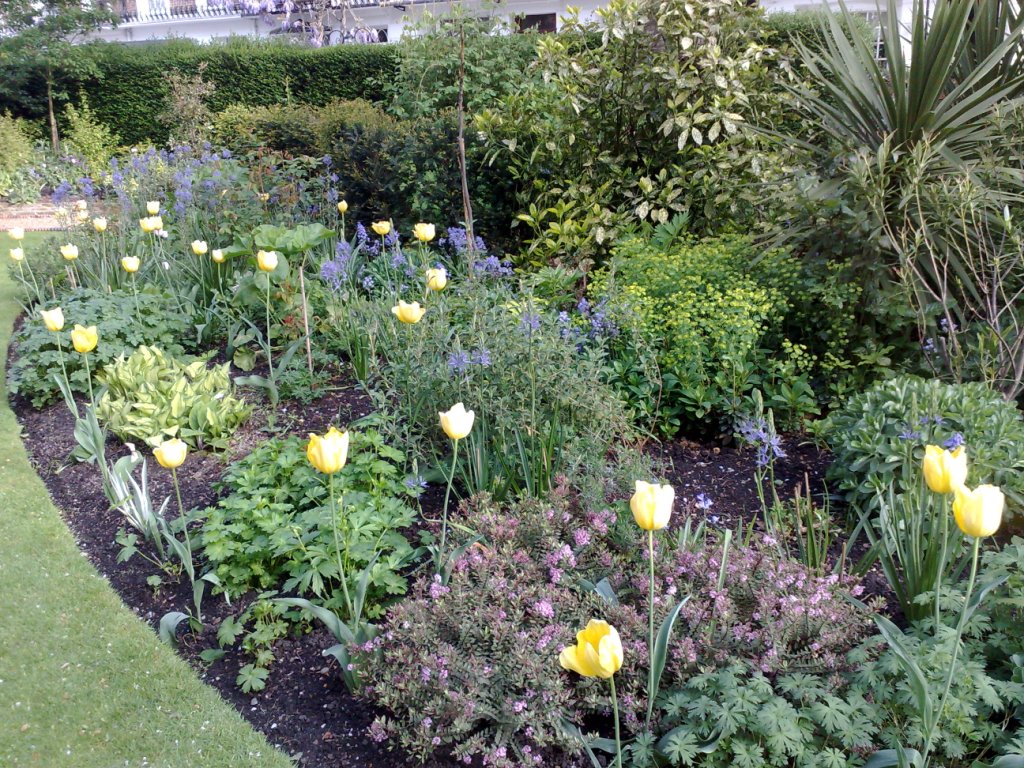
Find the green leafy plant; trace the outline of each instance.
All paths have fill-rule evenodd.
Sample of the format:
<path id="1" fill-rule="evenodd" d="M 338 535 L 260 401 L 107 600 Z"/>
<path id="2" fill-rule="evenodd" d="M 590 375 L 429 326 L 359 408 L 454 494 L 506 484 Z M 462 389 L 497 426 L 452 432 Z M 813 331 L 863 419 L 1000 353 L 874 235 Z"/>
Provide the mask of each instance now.
<path id="1" fill-rule="evenodd" d="M 89 174 L 98 178 L 107 168 L 107 163 L 117 150 L 120 143 L 119 137 L 98 121 L 86 97 L 82 96 L 80 105 L 77 109 L 73 104 L 67 104 L 65 117 L 68 127 L 64 135 L 64 142 L 66 150 L 81 157 Z"/>
<path id="2" fill-rule="evenodd" d="M 78 289 L 63 295 L 60 305 L 66 319 L 63 344 L 66 364 L 72 391 L 88 394 L 86 374 L 81 355 L 66 353 L 70 348 L 69 331 L 74 325 L 97 326 L 100 341 L 91 355 L 90 364 L 94 371 L 133 351 L 140 345 L 154 345 L 173 357 L 191 349 L 192 326 L 188 315 L 180 313 L 175 301 L 159 291 L 143 290 L 136 297 L 125 291 L 102 292 L 90 289 Z M 61 395 L 52 374 L 60 369 L 60 357 L 56 336 L 37 317 L 27 317 L 12 341 L 18 354 L 9 371 L 9 386 L 11 391 L 27 399 L 37 408 L 51 403 Z"/>
<path id="3" fill-rule="evenodd" d="M 205 510 L 201 540 L 204 554 L 219 582 L 218 589 L 233 597 L 255 588 L 313 597 L 330 607 L 338 608 L 338 563 L 325 481 L 306 460 L 304 443 L 297 438 L 271 439 L 228 469 L 219 487 L 226 495 L 218 504 Z M 360 571 L 373 562 L 366 600 L 366 614 L 371 618 L 380 614 L 384 605 L 407 588 L 403 570 L 415 553 L 400 530 L 412 524 L 416 511 L 408 505 L 419 491 L 406 485 L 400 469 L 405 456 L 387 445 L 376 430 L 352 431 L 347 465 L 337 474 L 336 486 L 345 503 L 338 505 L 339 531 L 344 540 L 345 568 L 351 592 L 357 590 Z"/>
<path id="4" fill-rule="evenodd" d="M 841 410 L 834 412 L 821 424 L 820 431 L 834 452 L 835 458 L 828 476 L 854 509 L 873 514 L 879 507 L 879 494 L 892 487 L 898 495 L 905 490 L 904 471 L 919 468 L 925 444 L 941 445 L 951 440 L 962 440 L 968 453 L 970 470 L 968 481 L 972 487 L 986 482 L 1001 487 L 1008 497 L 1008 515 L 1017 514 L 1024 500 L 1024 456 L 1019 447 L 1024 439 L 1024 420 L 1015 405 L 981 383 L 951 384 L 909 376 L 904 376 L 880 383 L 849 400 Z"/>
<path id="5" fill-rule="evenodd" d="M 234 395 L 227 364 L 211 367 L 203 360 L 186 362 L 171 356 L 154 346 L 141 346 L 129 356 L 123 356 L 108 364 L 97 378 L 107 386 L 97 405 L 97 414 L 114 433 L 125 439 L 135 439 L 152 446 L 172 437 L 179 437 L 192 446 L 225 449 L 231 436 L 250 414 L 250 407 Z"/>

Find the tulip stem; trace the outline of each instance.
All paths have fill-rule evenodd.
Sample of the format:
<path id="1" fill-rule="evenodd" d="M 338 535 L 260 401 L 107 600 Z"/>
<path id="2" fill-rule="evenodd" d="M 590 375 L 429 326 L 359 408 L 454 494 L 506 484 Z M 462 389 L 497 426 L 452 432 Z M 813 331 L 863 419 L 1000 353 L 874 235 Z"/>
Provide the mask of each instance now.
<path id="1" fill-rule="evenodd" d="M 86 371 L 88 388 L 91 404 L 94 411 L 96 406 L 93 389 L 91 373 L 90 367 L 88 361 L 88 353 L 83 353 L 83 360 Z"/>
<path id="2" fill-rule="evenodd" d="M 176 467 L 172 467 L 171 472 L 175 490 L 180 519 L 185 540 L 189 561 L 186 565 L 183 563 L 191 578 L 193 577 L 192 564 L 192 550 L 190 536 L 187 526 L 188 522 L 186 519 L 180 491 L 180 486 L 176 471 Z"/>
<path id="3" fill-rule="evenodd" d="M 653 529 L 648 531 L 648 539 L 650 574 L 649 607 L 649 669 L 648 692 L 648 703 L 646 719 L 646 726 L 649 732 L 653 710 L 655 694 L 654 685 L 654 648 L 655 644 L 654 623 L 654 600 L 655 578 L 653 535 Z"/>
<path id="4" fill-rule="evenodd" d="M 450 494 L 453 483 L 457 460 L 459 440 L 457 438 L 454 443 L 452 463 L 447 485 L 446 490 L 443 508 L 442 525 L 439 556 L 437 564 L 437 571 L 440 573 L 444 560 L 448 515 L 448 506 Z"/>
<path id="5" fill-rule="evenodd" d="M 270 314 L 271 286 L 270 276 L 268 272 L 267 277 L 266 306 L 265 320 L 266 318 L 266 348 L 268 359 L 268 374 L 271 381 L 273 382 L 275 378 L 272 357 Z"/>
<path id="6" fill-rule="evenodd" d="M 614 676 L 613 674 L 609 679 L 611 691 L 616 748 L 616 759 L 615 764 L 621 768 L 622 764 L 621 744 L 620 731 L 619 714 Z"/>
<path id="7" fill-rule="evenodd" d="M 341 583 L 346 606 L 350 622 L 356 622 L 358 618 L 354 614 L 353 608 L 348 589 L 346 573 L 342 556 L 338 532 L 337 513 L 335 498 L 333 472 L 329 476 L 329 489 L 332 527 L 336 550 L 336 555 L 338 562 L 338 567 L 339 579 Z"/>
<path id="8" fill-rule="evenodd" d="M 71 393 L 71 387 L 67 372 L 64 358 L 63 349 L 61 338 L 61 331 L 57 331 L 56 334 L 59 355 L 59 359 L 63 375 L 68 392 Z M 77 406 L 74 411 L 77 418 Z"/>
<path id="9" fill-rule="evenodd" d="M 951 660 L 943 694 L 937 709 L 930 713 L 928 725 L 928 735 L 923 748 L 922 764 L 926 766 L 928 760 L 936 728 L 941 719 L 949 694 L 956 667 L 962 635 L 977 574 L 980 544 L 980 538 L 974 537 L 972 564 L 962 610 L 957 624 Z M 935 631 L 938 636 L 938 625 Z"/>
<path id="10" fill-rule="evenodd" d="M 940 594 L 943 581 L 945 565 L 947 556 L 948 526 L 949 511 L 946 507 L 946 500 L 948 497 L 944 496 L 943 501 L 941 554 L 936 575 L 934 614 L 934 621 L 935 631 L 937 634 L 940 624 Z M 930 503 L 934 503 L 934 498 L 932 498 Z M 934 515 L 930 518 L 934 521 Z"/>

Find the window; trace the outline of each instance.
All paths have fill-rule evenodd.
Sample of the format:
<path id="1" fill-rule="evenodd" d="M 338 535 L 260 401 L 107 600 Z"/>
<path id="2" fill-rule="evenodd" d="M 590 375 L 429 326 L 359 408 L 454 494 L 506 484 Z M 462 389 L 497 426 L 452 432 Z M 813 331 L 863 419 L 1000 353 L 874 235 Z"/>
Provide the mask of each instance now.
<path id="1" fill-rule="evenodd" d="M 520 31 L 525 31 L 531 29 L 535 29 L 541 33 L 553 33 L 557 31 L 557 18 L 555 13 L 548 13 L 544 14 L 535 14 L 525 15 L 517 17 L 518 26 Z"/>

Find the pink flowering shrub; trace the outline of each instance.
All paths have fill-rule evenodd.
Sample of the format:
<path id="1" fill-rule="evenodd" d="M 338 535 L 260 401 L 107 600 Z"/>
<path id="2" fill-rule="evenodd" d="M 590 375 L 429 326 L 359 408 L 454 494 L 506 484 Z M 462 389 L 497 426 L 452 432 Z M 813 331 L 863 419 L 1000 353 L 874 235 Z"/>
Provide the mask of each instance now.
<path id="1" fill-rule="evenodd" d="M 642 536 L 625 530 L 612 510 L 580 510 L 563 490 L 547 501 L 530 500 L 503 507 L 483 496 L 472 499 L 459 510 L 463 524 L 484 537 L 457 562 L 447 586 L 431 575 L 420 578 L 408 599 L 390 610 L 375 650 L 380 653 L 365 694 L 391 713 L 376 720 L 369 733 L 373 739 L 393 739 L 424 761 L 437 749 L 466 762 L 494 766 L 562 765 L 580 748 L 562 728 L 564 718 L 589 731 L 603 730 L 610 713 L 607 684 L 562 671 L 556 657 L 589 618 L 604 618 L 619 629 L 626 662 L 616 676 L 623 726 L 627 734 L 641 732 L 646 709 L 647 649 L 647 581 Z M 713 542 L 694 551 L 674 548 L 671 533 L 659 537 L 657 624 L 685 594 L 690 596 L 678 619 L 661 689 L 667 700 L 696 676 L 741 665 L 765 681 L 782 674 L 819 673 L 824 684 L 844 671 L 845 654 L 861 640 L 868 626 L 867 616 L 841 597 L 844 591 L 857 592 L 854 582 L 836 577 L 816 577 L 797 563 L 787 561 L 770 542 L 757 538 L 750 546 L 732 545 L 722 568 L 722 546 Z M 580 587 L 583 579 L 595 583 L 608 576 L 616 591 L 615 602 Z M 663 726 L 680 722 L 679 706 L 655 710 Z"/>

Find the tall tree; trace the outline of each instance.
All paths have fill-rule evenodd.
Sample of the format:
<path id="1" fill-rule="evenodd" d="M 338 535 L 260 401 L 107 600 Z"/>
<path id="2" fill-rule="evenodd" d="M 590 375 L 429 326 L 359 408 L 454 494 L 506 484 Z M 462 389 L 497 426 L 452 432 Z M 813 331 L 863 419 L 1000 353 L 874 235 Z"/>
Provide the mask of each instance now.
<path id="1" fill-rule="evenodd" d="M 72 47 L 84 41 L 88 35 L 103 26 L 116 24 L 117 17 L 109 9 L 109 3 L 86 0 L 4 0 L 0 5 L 0 87 L 20 92 L 42 73 L 53 149 L 58 149 L 59 137 L 56 116 L 55 101 L 69 97 L 58 88 L 59 75 L 94 76 L 99 74 L 95 60 L 88 55 L 72 54 Z"/>

